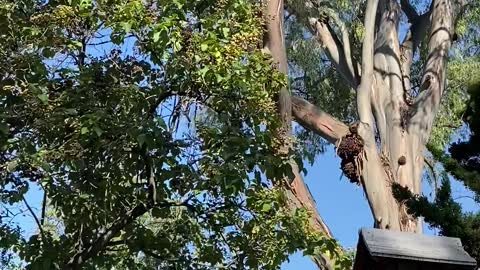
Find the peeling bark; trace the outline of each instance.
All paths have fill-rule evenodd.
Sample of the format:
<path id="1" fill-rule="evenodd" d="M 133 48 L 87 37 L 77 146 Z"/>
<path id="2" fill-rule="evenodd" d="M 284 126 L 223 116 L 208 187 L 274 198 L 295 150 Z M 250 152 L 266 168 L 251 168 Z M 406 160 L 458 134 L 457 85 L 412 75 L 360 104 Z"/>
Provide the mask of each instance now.
<path id="1" fill-rule="evenodd" d="M 357 91 L 357 111 L 360 120 L 357 127 L 352 129 L 307 101 L 298 97 L 289 97 L 293 117 L 302 126 L 318 134 L 338 148 L 342 159 L 349 158 L 349 177 L 359 179 L 366 196 L 374 218 L 376 227 L 386 229 L 421 232 L 423 224 L 407 214 L 407 209 L 394 199 L 391 188 L 393 182 L 409 188 L 415 195 L 421 192 L 422 173 L 424 165 L 424 151 L 445 86 L 447 56 L 452 42 L 454 23 L 467 1 L 455 0 L 433 0 L 429 10 L 424 14 L 419 14 L 408 0 L 367 0 L 364 25 L 365 31 L 362 49 L 361 76 L 351 54 L 348 33 L 336 14 L 328 10 L 324 12 L 328 18 L 318 18 L 319 7 L 315 1 L 308 0 L 287 8 L 296 15 L 303 14 L 304 18 L 299 18 L 319 42 L 331 62 L 348 85 Z M 428 57 L 423 72 L 421 91 L 413 102 L 410 97 L 411 91 L 410 72 L 416 50 L 427 36 Z M 405 13 L 411 25 L 403 42 L 399 41 L 399 20 L 401 12 Z M 313 202 L 306 187 L 297 197 L 309 198 L 305 202 Z M 329 23 L 335 23 L 339 30 L 339 37 Z M 359 146 L 361 150 L 350 153 L 348 148 Z M 306 186 L 300 185 L 294 189 L 299 190 Z M 313 203 L 307 206 L 314 207 Z"/>
<path id="2" fill-rule="evenodd" d="M 301 98 L 293 96 L 292 99 L 292 112 L 295 117 L 296 121 L 306 128 L 315 132 L 331 143 L 336 145 L 341 139 L 349 133 L 349 129 L 347 125 L 336 119 L 327 113 L 324 112 L 312 104 L 305 100 Z"/>
<path id="3" fill-rule="evenodd" d="M 269 52 L 271 55 L 280 72 L 287 74 L 287 64 L 286 51 L 284 43 L 283 29 L 284 19 L 283 14 L 284 8 L 284 4 L 283 0 L 268 0 L 266 6 L 266 33 L 264 37 L 264 51 Z M 294 210 L 298 208 L 305 208 L 311 213 L 310 224 L 312 229 L 322 233 L 328 237 L 332 237 L 330 231 L 322 219 L 316 207 L 315 202 L 300 172 L 297 164 L 292 161 L 291 166 L 294 177 L 293 179 L 286 178 L 285 191 L 289 201 L 289 206 Z M 279 150 L 281 154 L 288 154 L 291 148 L 291 144 L 292 128 L 291 124 L 292 120 L 292 105 L 290 93 L 285 87 L 279 91 L 277 106 L 279 114 L 281 118 L 282 125 L 277 134 L 284 143 Z M 334 262 L 325 254 L 320 256 L 312 256 L 312 259 L 320 269 L 334 269 Z"/>

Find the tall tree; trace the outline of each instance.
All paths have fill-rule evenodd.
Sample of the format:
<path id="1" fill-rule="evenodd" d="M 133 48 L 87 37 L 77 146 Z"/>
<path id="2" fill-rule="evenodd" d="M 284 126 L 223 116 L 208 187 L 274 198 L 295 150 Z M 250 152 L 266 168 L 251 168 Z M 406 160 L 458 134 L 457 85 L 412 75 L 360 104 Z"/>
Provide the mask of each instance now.
<path id="1" fill-rule="evenodd" d="M 398 230 L 419 231 L 416 220 L 393 198 L 391 185 L 396 182 L 416 194 L 420 192 L 425 148 L 445 87 L 447 60 L 454 35 L 454 26 L 463 9 L 474 2 L 455 0 L 433 0 L 422 14 L 408 1 L 382 0 L 354 1 L 267 1 L 261 8 L 256 1 L 231 0 L 219 1 L 85 0 L 23 1 L 0 0 L 0 13 L 2 93 L 0 121 L 1 199 L 6 205 L 0 229 L 3 256 L 15 251 L 29 268 L 70 269 L 107 267 L 148 268 L 139 258 L 153 259 L 159 268 L 173 267 L 203 269 L 226 267 L 245 269 L 275 269 L 293 250 L 302 249 L 322 268 L 345 267 L 341 252 L 329 233 L 301 176 L 300 159 L 294 159 L 295 145 L 292 135 L 292 119 L 336 146 L 346 176 L 363 186 L 377 227 Z M 25 239 L 14 225 L 4 221 L 19 203 L 23 203 L 39 228 L 31 239 Z M 43 189 L 44 200 L 41 213 L 37 215 L 24 196 L 34 181 Z M 320 110 L 317 106 L 329 100 L 346 105 L 333 115 Z M 48 209 L 57 221 L 56 227 L 48 225 Z M 297 45 L 310 50 L 305 56 L 294 52 Z M 404 39 L 400 42 L 401 25 L 410 25 Z M 284 81 L 285 74 L 291 78 L 290 92 Z M 325 86 L 327 92 L 315 93 L 316 87 Z M 359 121 L 349 125 L 340 120 Z M 318 65 L 308 70 L 306 64 Z"/>
<path id="2" fill-rule="evenodd" d="M 413 194 L 420 194 L 426 148 L 442 98 L 446 90 L 447 63 L 453 41 L 458 39 L 454 29 L 463 11 L 476 5 L 474 1 L 416 1 L 378 1 L 339 1 L 334 3 L 323 1 L 287 1 L 286 8 L 289 18 L 293 17 L 293 26 L 285 33 L 298 36 L 291 39 L 293 60 L 291 73 L 292 91 L 298 95 L 291 97 L 293 117 L 303 128 L 319 135 L 334 146 L 342 161 L 342 169 L 351 181 L 362 185 L 374 217 L 376 228 L 421 232 L 422 227 L 403 202 L 397 202 L 393 196 L 392 187 L 395 183 Z M 326 105 L 325 110 L 338 114 L 326 100 L 336 102 L 340 100 L 329 98 L 339 96 L 338 91 L 350 92 L 349 88 L 355 90 L 357 122 L 349 126 L 313 104 Z M 450 130 L 438 129 L 433 135 L 435 140 L 445 140 L 456 126 L 451 126 Z M 332 76 L 332 72 L 319 71 L 313 74 L 310 69 L 318 70 L 313 65 L 325 66 L 338 74 Z M 457 102 L 457 112 L 459 98 L 447 95 L 447 102 Z M 354 107 L 347 104 L 340 110 L 345 112 Z M 344 84 L 338 87 L 329 87 L 328 83 Z M 427 9 L 421 14 L 417 9 L 423 6 Z M 310 36 L 318 46 L 305 39 Z M 343 100 L 350 100 L 348 93 Z M 445 117 L 440 120 L 454 121 Z M 352 121 L 350 115 L 346 119 Z"/>
<path id="3" fill-rule="evenodd" d="M 292 212 L 283 193 L 281 180 L 290 171 L 290 153 L 277 151 L 282 143 L 275 132 L 280 129 L 274 101 L 276 95 L 285 85 L 285 77 L 273 68 L 271 58 L 260 51 L 263 35 L 262 8 L 254 1 L 232 0 L 221 1 L 75 0 L 0 0 L 0 92 L 0 198 L 1 202 L 0 223 L 0 268 L 5 268 L 15 261 L 30 269 L 212 269 L 276 269 L 293 252 L 301 248 L 313 254 L 328 252 L 334 254 L 337 247 L 334 240 L 309 230 L 307 212 L 301 207 Z M 36 226 L 33 235 L 25 235 L 15 221 L 16 216 L 27 213 Z M 41 188 L 42 205 L 33 205 L 30 198 L 32 188 Z"/>
<path id="4" fill-rule="evenodd" d="M 344 83 L 356 91 L 356 109 L 359 121 L 350 127 L 326 113 L 306 100 L 296 96 L 291 97 L 293 117 L 302 126 L 315 132 L 337 147 L 337 152 L 342 159 L 342 169 L 350 179 L 362 185 L 374 217 L 376 227 L 388 229 L 408 231 L 422 231 L 415 218 L 407 214 L 405 206 L 397 203 L 393 196 L 391 187 L 392 183 L 398 183 L 408 188 L 416 194 L 420 193 L 423 168 L 425 147 L 445 88 L 447 60 L 457 19 L 469 2 L 440 0 L 431 2 L 426 12 L 420 15 L 410 1 L 371 0 L 364 2 L 360 1 L 357 14 L 343 14 L 326 2 L 318 1 L 288 1 L 286 7 L 289 13 L 295 16 L 321 45 L 329 61 L 340 75 Z M 361 36 L 361 47 L 358 43 L 352 46 L 345 20 L 348 16 L 363 18 L 363 32 Z M 411 83 L 411 72 L 414 62 L 422 62 L 420 85 L 416 86 Z M 410 25 L 404 39 L 400 41 L 400 20 L 402 13 L 406 15 Z M 418 48 L 425 48 L 425 54 L 417 56 Z M 356 53 L 352 48 L 362 49 Z"/>

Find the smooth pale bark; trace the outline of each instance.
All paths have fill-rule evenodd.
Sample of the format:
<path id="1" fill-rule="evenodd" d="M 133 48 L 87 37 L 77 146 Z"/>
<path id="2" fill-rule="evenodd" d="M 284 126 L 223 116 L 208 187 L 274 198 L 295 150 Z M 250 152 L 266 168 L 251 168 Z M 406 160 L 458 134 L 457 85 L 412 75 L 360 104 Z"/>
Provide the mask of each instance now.
<path id="1" fill-rule="evenodd" d="M 288 7 L 289 12 L 294 13 L 306 26 L 324 49 L 326 54 L 347 85 L 357 90 L 357 109 L 360 122 L 355 130 L 350 131 L 349 127 L 307 101 L 297 97 L 291 97 L 284 88 L 279 94 L 279 111 L 284 122 L 284 127 L 281 134 L 287 138 L 291 135 L 291 113 L 302 126 L 317 133 L 335 146 L 339 146 L 344 138 L 351 132 L 357 133 L 363 141 L 363 151 L 357 156 L 356 169 L 373 215 L 376 227 L 386 229 L 421 232 L 421 224 L 407 214 L 407 209 L 394 199 L 391 188 L 393 183 L 399 183 L 418 195 L 421 191 L 421 184 L 424 161 L 424 151 L 445 86 L 447 56 L 452 40 L 454 23 L 466 1 L 456 0 L 433 0 L 428 12 L 420 16 L 408 0 L 368 0 L 365 13 L 365 34 L 363 42 L 361 69 L 353 60 L 349 42 L 348 33 L 336 15 L 330 11 L 325 12 L 330 19 L 318 19 L 318 8 L 313 1 L 307 0 Z M 267 5 L 268 15 L 266 47 L 278 63 L 281 71 L 287 73 L 287 66 L 282 28 L 283 24 L 283 0 L 272 0 Z M 328 229 L 316 211 L 314 202 L 295 164 L 292 164 L 295 176 L 287 191 L 294 207 L 307 207 L 318 219 L 312 218 L 312 227 L 329 234 Z M 423 71 L 421 91 L 411 106 L 411 102 L 408 98 L 411 91 L 410 72 L 416 50 L 427 36 L 428 58 Z M 406 14 L 411 25 L 403 42 L 399 41 L 398 27 L 401 11 Z M 336 23 L 338 34 L 329 23 Z M 286 144 L 284 152 L 291 146 Z"/>
<path id="2" fill-rule="evenodd" d="M 303 0 L 303 5 L 289 6 L 289 10 L 297 15 L 304 13 L 306 18 L 299 18 L 317 39 L 332 63 L 348 85 L 357 90 L 357 108 L 360 121 L 357 131 L 364 143 L 363 151 L 359 158 L 359 175 L 374 218 L 376 227 L 396 230 L 421 232 L 421 225 L 408 215 L 405 207 L 396 202 L 391 191 L 391 183 L 398 183 L 409 188 L 416 194 L 421 193 L 421 179 L 424 162 L 424 150 L 445 86 L 446 61 L 453 33 L 454 21 L 467 1 L 441 0 L 433 0 L 428 13 L 419 15 L 408 0 L 401 0 L 400 4 L 394 0 L 368 0 L 365 14 L 365 35 L 362 49 L 361 78 L 353 68 L 354 64 L 348 47 L 341 43 L 350 42 L 344 36 L 346 32 L 339 26 L 342 42 L 337 36 L 328 23 L 336 20 L 331 15 L 329 20 L 315 18 L 313 2 Z M 304 100 L 293 97 L 292 102 L 293 116 L 302 126 L 315 132 L 336 146 L 348 132 L 347 127 L 340 122 Z M 428 57 L 423 73 L 421 92 L 411 107 L 409 97 L 411 89 L 410 72 L 415 52 L 428 33 Z M 411 26 L 404 41 L 400 44 L 398 37 L 399 16 L 402 11 L 407 15 Z M 375 135 L 379 138 L 377 142 Z"/>
<path id="3" fill-rule="evenodd" d="M 423 152 L 432 128 L 434 119 L 440 104 L 440 100 L 445 88 L 446 76 L 446 67 L 449 49 L 450 49 L 454 32 L 454 23 L 465 2 L 461 1 L 461 5 L 454 6 L 456 1 L 450 0 L 437 0 L 432 3 L 430 38 L 428 42 L 428 57 L 424 69 L 421 88 L 422 92 L 417 97 L 413 106 L 413 114 L 408 129 L 413 138 L 410 145 L 413 159 L 416 165 L 414 168 L 414 175 L 415 179 L 421 179 L 424 161 L 423 156 Z M 414 187 L 415 191 L 421 190 L 418 182 Z"/>
<path id="4" fill-rule="evenodd" d="M 353 60 L 348 32 L 344 24 L 338 16 L 333 10 L 326 10 L 326 11 L 336 24 L 341 33 L 341 38 L 339 38 L 329 23 L 324 19 L 317 18 L 318 13 L 318 9 L 312 1 L 306 0 L 296 4 L 289 5 L 288 7 L 289 13 L 306 15 L 306 18 L 299 17 L 300 20 L 305 23 L 310 32 L 318 41 L 325 51 L 327 56 L 348 85 L 353 88 L 357 87 L 360 81 L 359 77 L 358 64 Z"/>
<path id="5" fill-rule="evenodd" d="M 341 139 L 349 133 L 349 129 L 347 125 L 336 119 L 327 113 L 322 111 L 314 105 L 307 101 L 301 98 L 293 96 L 292 99 L 292 111 L 296 121 L 304 127 L 315 132 L 321 136 L 329 142 L 336 145 Z"/>
<path id="6" fill-rule="evenodd" d="M 399 215 L 398 211 L 391 211 L 397 206 L 391 192 L 390 184 L 393 180 L 383 166 L 378 152 L 374 135 L 374 127 L 372 104 L 372 95 L 375 94 L 376 79 L 374 71 L 375 65 L 382 60 L 388 63 L 387 59 L 380 58 L 375 55 L 375 49 L 383 45 L 390 38 L 389 33 L 384 33 L 384 36 L 375 39 L 375 28 L 387 30 L 388 26 L 381 24 L 375 27 L 375 20 L 377 11 L 379 4 L 379 0 L 369 0 L 367 3 L 365 21 L 365 36 L 362 51 L 362 77 L 361 82 L 357 90 L 357 108 L 360 121 L 358 128 L 358 134 L 363 139 L 364 147 L 363 155 L 361 157 L 360 172 L 361 182 L 375 220 L 375 227 L 396 230 L 400 230 Z M 379 6 L 383 9 L 383 4 Z"/>

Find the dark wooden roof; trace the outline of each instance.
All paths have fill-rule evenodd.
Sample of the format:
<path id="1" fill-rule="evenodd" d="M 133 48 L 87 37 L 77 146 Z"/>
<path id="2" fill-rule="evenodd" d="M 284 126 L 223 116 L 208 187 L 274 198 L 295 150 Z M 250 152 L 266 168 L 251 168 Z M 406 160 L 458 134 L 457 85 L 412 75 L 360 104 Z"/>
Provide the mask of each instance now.
<path id="1" fill-rule="evenodd" d="M 447 237 L 433 236 L 411 233 L 377 229 L 362 229 L 360 235 L 368 251 L 372 257 L 392 258 L 415 261 L 421 261 L 454 265 L 476 266 L 476 261 L 465 252 L 462 246 L 460 239 Z"/>

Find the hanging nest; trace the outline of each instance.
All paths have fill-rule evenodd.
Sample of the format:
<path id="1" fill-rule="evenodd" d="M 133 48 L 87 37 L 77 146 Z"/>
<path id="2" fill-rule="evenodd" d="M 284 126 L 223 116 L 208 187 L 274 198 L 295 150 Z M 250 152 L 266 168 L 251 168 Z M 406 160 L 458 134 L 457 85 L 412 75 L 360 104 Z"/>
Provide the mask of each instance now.
<path id="1" fill-rule="evenodd" d="M 338 156 L 342 159 L 341 163 L 341 167 L 343 174 L 347 176 L 351 182 L 360 185 L 359 155 L 363 152 L 363 142 L 360 136 L 356 132 L 356 127 L 350 128 L 351 133 L 342 138 L 342 140 L 337 149 Z"/>

